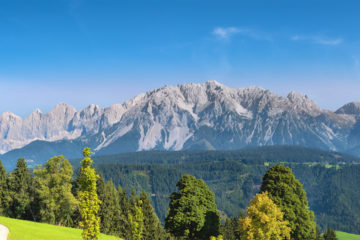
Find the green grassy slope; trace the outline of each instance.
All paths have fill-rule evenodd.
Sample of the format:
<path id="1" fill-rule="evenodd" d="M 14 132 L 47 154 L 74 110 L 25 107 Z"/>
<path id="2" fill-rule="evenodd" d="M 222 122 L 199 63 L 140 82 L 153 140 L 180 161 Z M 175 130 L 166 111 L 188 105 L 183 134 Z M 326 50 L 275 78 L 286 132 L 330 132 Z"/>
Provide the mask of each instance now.
<path id="1" fill-rule="evenodd" d="M 343 232 L 337 231 L 336 230 L 336 234 L 339 240 L 360 240 L 360 235 L 351 234 Z"/>
<path id="2" fill-rule="evenodd" d="M 60 240 L 68 239 L 66 240 L 81 240 L 81 229 L 75 229 L 66 227 L 62 227 L 48 224 L 34 222 L 15 219 L 8 218 L 4 217 L 0 217 L 0 224 L 4 225 L 9 228 L 10 232 L 8 240 Z M 100 240 L 118 240 L 120 239 L 113 236 L 111 236 L 101 234 Z"/>

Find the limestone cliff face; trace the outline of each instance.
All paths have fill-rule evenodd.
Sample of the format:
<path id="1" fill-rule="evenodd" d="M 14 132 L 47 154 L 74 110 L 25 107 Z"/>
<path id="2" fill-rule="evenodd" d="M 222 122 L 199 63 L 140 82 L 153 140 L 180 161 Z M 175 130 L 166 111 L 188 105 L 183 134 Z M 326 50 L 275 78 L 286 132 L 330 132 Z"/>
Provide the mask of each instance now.
<path id="1" fill-rule="evenodd" d="M 61 103 L 48 113 L 44 114 L 37 110 L 24 119 L 10 113 L 3 113 L 0 117 L 0 152 L 4 153 L 17 148 L 21 148 L 36 140 L 55 142 L 63 139 L 92 146 L 96 152 L 105 154 L 129 151 L 136 151 L 156 149 L 176 150 L 189 149 L 236 149 L 247 146 L 277 145 L 281 144 L 292 145 L 299 145 L 346 152 L 353 152 L 360 144 L 360 103 L 350 103 L 334 112 L 321 109 L 305 95 L 291 91 L 287 97 L 281 97 L 274 93 L 259 87 L 251 87 L 236 89 L 227 87 L 215 81 L 211 81 L 201 84 L 186 84 L 175 86 L 168 86 L 141 94 L 123 104 L 116 104 L 106 109 L 93 104 L 82 110 L 77 111 L 71 106 Z"/>

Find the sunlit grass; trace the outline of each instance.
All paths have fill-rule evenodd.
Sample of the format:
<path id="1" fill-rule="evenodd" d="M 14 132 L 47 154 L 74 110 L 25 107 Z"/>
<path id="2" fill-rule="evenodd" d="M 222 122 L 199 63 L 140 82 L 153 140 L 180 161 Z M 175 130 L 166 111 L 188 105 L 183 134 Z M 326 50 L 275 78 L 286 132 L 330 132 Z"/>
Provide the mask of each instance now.
<path id="1" fill-rule="evenodd" d="M 0 217 L 0 224 L 4 225 L 9 228 L 10 232 L 9 237 L 8 235 L 8 240 L 65 240 L 63 239 L 70 240 L 81 240 L 81 230 L 72 228 L 58 226 L 47 224 L 21 220 L 8 218 L 4 217 Z M 102 234 L 100 237 L 100 240 L 119 240 L 119 238 Z"/>
<path id="2" fill-rule="evenodd" d="M 336 234 L 339 240 L 360 240 L 360 235 L 351 234 L 343 232 L 337 231 L 336 230 Z"/>

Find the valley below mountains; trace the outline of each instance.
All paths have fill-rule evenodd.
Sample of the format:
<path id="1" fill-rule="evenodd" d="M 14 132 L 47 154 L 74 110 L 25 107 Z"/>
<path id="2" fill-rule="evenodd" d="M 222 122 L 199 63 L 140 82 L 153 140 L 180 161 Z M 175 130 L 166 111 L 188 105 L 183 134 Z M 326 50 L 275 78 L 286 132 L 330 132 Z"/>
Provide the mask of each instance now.
<path id="1" fill-rule="evenodd" d="M 24 119 L 10 112 L 2 113 L 0 119 L 0 158 L 8 169 L 15 165 L 17 157 L 25 157 L 29 163 L 38 164 L 44 162 L 52 156 L 62 154 L 69 158 L 81 157 L 81 149 L 86 146 L 91 147 L 96 155 L 103 155 L 146 150 L 226 150 L 269 145 L 296 145 L 346 153 L 360 156 L 360 103 L 354 102 L 346 104 L 335 112 L 321 109 L 305 95 L 295 92 L 289 93 L 287 97 L 282 97 L 268 90 L 258 87 L 250 87 L 235 89 L 222 85 L 214 80 L 200 84 L 192 83 L 174 86 L 167 86 L 139 95 L 123 104 L 117 104 L 104 108 L 92 105 L 78 111 L 73 107 L 64 103 L 59 104 L 47 114 L 37 110 Z"/>

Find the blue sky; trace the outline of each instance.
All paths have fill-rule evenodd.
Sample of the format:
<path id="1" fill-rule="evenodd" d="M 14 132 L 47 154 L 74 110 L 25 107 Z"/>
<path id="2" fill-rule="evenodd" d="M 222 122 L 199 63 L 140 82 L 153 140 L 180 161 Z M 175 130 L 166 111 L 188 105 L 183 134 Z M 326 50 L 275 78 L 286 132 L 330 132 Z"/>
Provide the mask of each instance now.
<path id="1" fill-rule="evenodd" d="M 166 85 L 173 85 L 189 82 L 203 82 L 209 80 L 216 80 L 228 86 L 237 88 L 256 85 L 269 89 L 283 96 L 292 90 L 305 93 L 323 108 L 334 110 L 350 101 L 360 101 L 360 29 L 359 1 L 303 0 L 252 0 L 246 1 L 216 0 L 86 0 L 0 0 L 0 112 L 11 111 L 24 117 L 38 107 L 45 113 L 61 101 L 80 109 L 92 103 L 104 106 L 122 102 L 140 93 Z"/>

